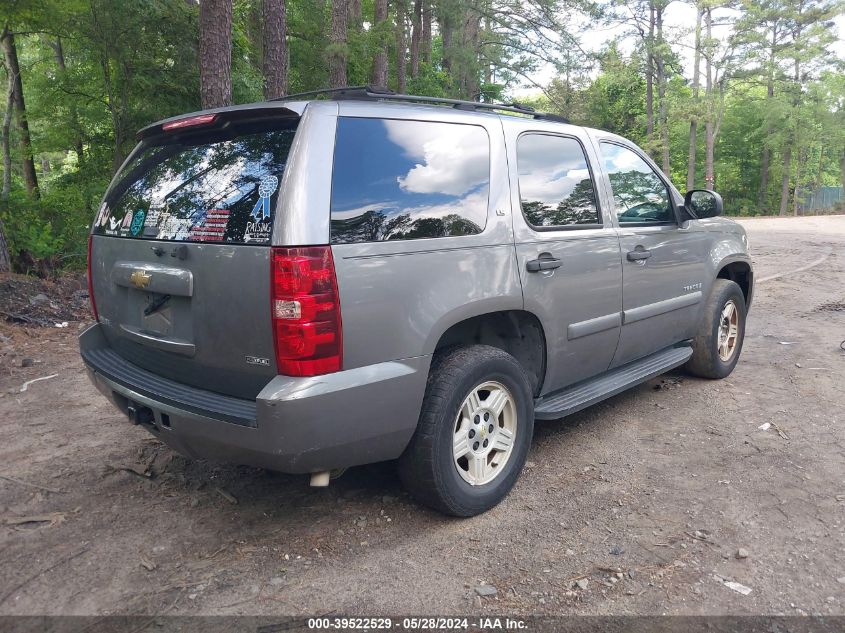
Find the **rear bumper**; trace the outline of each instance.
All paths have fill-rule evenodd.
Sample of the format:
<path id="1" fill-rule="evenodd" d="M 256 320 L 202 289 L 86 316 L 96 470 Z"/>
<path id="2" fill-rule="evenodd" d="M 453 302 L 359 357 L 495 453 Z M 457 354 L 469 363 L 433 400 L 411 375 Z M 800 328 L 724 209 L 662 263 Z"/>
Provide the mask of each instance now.
<path id="1" fill-rule="evenodd" d="M 267 384 L 254 401 L 236 399 L 167 380 L 129 363 L 110 349 L 99 325 L 95 324 L 80 335 L 80 351 L 93 384 L 124 413 L 131 407 L 146 407 L 153 411 L 152 419 L 144 426 L 169 446 L 190 457 L 257 466 L 289 473 L 308 473 L 393 459 L 401 454 L 415 430 L 424 393 L 430 361 L 429 356 L 382 363 L 310 378 L 276 377 Z"/>

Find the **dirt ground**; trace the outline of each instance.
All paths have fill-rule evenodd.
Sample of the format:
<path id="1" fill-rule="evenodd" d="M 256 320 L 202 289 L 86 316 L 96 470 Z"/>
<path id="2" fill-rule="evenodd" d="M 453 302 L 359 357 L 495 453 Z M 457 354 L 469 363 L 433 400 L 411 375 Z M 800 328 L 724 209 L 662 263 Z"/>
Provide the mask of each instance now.
<path id="1" fill-rule="evenodd" d="M 469 520 L 448 519 L 415 505 L 401 490 L 390 463 L 354 469 L 324 490 L 309 489 L 307 479 L 247 468 L 191 462 L 164 449 L 144 431 L 128 424 L 89 383 L 77 353 L 78 321 L 63 328 L 0 324 L 0 614 L 409 614 L 414 613 L 623 614 L 845 614 L 845 350 L 845 215 L 824 218 L 747 220 L 758 279 L 743 355 L 735 372 L 726 381 L 705 381 L 674 372 L 562 421 L 538 423 L 528 465 L 510 497 L 489 513 Z M 496 596 L 481 598 L 475 591 L 482 584 L 496 588 Z"/>

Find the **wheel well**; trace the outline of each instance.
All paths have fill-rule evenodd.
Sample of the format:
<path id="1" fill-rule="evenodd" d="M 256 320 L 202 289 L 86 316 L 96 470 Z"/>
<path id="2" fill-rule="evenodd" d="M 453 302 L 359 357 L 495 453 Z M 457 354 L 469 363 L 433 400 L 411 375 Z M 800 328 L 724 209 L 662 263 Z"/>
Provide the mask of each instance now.
<path id="1" fill-rule="evenodd" d="M 543 381 L 546 363 L 546 351 L 545 338 L 542 326 L 536 316 L 528 312 L 517 310 L 490 313 L 470 318 L 451 326 L 441 337 L 434 351 L 457 345 L 484 344 L 499 348 L 514 356 L 526 371 L 534 394 L 538 395 Z"/>
<path id="2" fill-rule="evenodd" d="M 751 287 L 752 287 L 753 275 L 750 265 L 744 262 L 734 262 L 726 265 L 719 271 L 717 277 L 733 281 L 739 285 L 745 298 L 746 306 L 749 304 Z"/>

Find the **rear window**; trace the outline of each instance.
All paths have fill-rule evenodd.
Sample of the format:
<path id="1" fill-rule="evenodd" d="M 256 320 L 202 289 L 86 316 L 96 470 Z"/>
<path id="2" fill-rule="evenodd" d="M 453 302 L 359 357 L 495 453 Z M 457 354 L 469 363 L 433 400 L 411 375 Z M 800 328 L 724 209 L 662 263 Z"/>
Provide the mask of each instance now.
<path id="1" fill-rule="evenodd" d="M 333 244 L 462 236 L 480 233 L 486 225 L 490 171 L 489 140 L 485 128 L 474 125 L 419 121 L 341 117 L 338 122 L 332 181 L 331 212 L 331 235 Z"/>
<path id="2" fill-rule="evenodd" d="M 141 146 L 120 173 L 99 211 L 92 233 L 129 238 L 173 241 L 269 244 L 279 187 L 295 132 L 290 126 L 280 129 L 276 127 L 234 136 L 230 133 L 214 133 L 189 137 L 174 143 Z"/>

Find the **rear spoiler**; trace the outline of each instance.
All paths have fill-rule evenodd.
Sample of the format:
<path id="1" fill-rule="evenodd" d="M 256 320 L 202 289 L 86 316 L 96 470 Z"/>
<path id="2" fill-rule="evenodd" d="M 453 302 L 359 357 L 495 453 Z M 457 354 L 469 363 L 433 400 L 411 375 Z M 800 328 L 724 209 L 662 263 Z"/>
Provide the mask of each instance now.
<path id="1" fill-rule="evenodd" d="M 287 119 L 299 119 L 308 103 L 306 101 L 281 103 L 263 102 L 205 110 L 173 117 L 159 121 L 143 128 L 136 135 L 136 139 L 140 141 L 160 136 L 166 136 L 191 132 L 223 129 L 235 122 L 242 123 L 257 122 L 263 120 L 278 118 Z"/>

